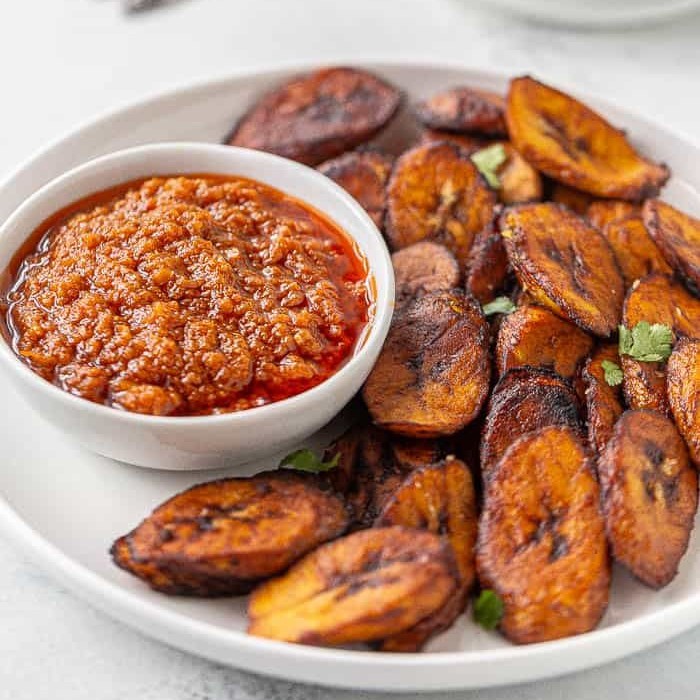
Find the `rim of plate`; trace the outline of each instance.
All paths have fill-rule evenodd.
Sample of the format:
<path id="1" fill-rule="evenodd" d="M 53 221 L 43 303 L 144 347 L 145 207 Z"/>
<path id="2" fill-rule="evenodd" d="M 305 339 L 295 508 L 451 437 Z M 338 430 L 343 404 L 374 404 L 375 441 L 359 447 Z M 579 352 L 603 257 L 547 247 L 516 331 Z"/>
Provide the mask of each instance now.
<path id="1" fill-rule="evenodd" d="M 9 539 L 24 547 L 34 560 L 77 594 L 112 617 L 165 643 L 224 664 L 223 658 L 205 647 L 213 642 L 230 655 L 229 663 L 239 651 L 249 660 L 254 656 L 268 661 L 238 667 L 244 670 L 287 679 L 336 687 L 363 688 L 388 691 L 422 691 L 494 686 L 556 676 L 606 663 L 662 642 L 700 623 L 700 591 L 636 618 L 569 638 L 521 646 L 515 645 L 495 649 L 403 654 L 349 650 L 298 645 L 263 639 L 196 620 L 147 600 L 141 599 L 119 585 L 103 578 L 47 540 L 16 512 L 0 493 L 0 522 Z M 26 159 L 0 182 L 0 193 L 28 168 L 89 128 L 104 127 L 112 120 L 128 117 L 131 112 L 250 78 L 271 79 L 282 73 L 308 71 L 330 62 L 309 61 L 305 62 L 283 62 L 229 72 L 210 79 L 193 80 L 105 111 L 87 120 L 55 139 Z M 506 73 L 450 61 L 388 59 L 379 57 L 374 60 L 333 60 L 334 65 L 350 65 L 381 73 L 385 69 L 462 71 L 496 83 L 506 82 L 511 76 Z M 697 149 L 698 141 L 679 130 L 672 130 L 594 93 L 571 90 L 573 94 L 604 108 L 612 108 L 675 140 L 685 141 Z M 462 675 L 435 681 L 433 671 L 504 662 L 518 662 L 518 666 L 508 674 L 498 674 L 472 685 Z M 375 681 L 357 676 L 331 676 L 328 670 L 357 672 L 363 666 L 368 670 L 394 672 L 421 669 L 431 674 L 420 679 L 383 676 Z M 313 672 L 276 667 L 275 662 L 315 661 L 327 665 L 319 678 Z M 545 667 L 529 668 L 525 661 L 550 661 Z M 187 644 L 172 642 L 180 632 L 189 636 Z"/>

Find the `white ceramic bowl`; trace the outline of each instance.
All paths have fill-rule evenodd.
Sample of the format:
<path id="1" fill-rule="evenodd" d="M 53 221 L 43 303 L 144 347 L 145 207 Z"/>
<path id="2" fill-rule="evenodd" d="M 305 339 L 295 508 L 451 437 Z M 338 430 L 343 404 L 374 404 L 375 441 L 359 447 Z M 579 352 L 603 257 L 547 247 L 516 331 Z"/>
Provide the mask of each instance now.
<path id="1" fill-rule="evenodd" d="M 339 371 L 320 385 L 293 397 L 268 405 L 225 415 L 189 417 L 157 417 L 121 411 L 78 398 L 45 381 L 22 362 L 4 340 L 0 341 L 0 365 L 22 394 L 45 419 L 93 451 L 118 460 L 146 467 L 181 470 L 234 466 L 275 454 L 297 445 L 332 419 L 360 388 L 376 360 L 387 333 L 393 309 L 394 292 L 393 273 L 388 251 L 378 230 L 364 210 L 343 189 L 313 169 L 276 156 L 252 150 L 199 143 L 166 143 L 136 147 L 97 158 L 54 179 L 25 201 L 0 228 L 0 269 L 4 269 L 20 246 L 38 225 L 59 209 L 87 195 L 130 180 L 148 176 L 187 173 L 209 173 L 237 175 L 259 180 L 305 201 L 334 220 L 354 240 L 367 261 L 375 292 L 369 330 L 348 361 Z"/>
<path id="2" fill-rule="evenodd" d="M 485 2 L 536 21 L 565 26 L 593 27 L 603 29 L 614 27 L 634 26 L 663 21 L 696 10 L 700 7 L 700 0 L 587 0 L 583 2 L 579 0 L 485 0 Z"/>

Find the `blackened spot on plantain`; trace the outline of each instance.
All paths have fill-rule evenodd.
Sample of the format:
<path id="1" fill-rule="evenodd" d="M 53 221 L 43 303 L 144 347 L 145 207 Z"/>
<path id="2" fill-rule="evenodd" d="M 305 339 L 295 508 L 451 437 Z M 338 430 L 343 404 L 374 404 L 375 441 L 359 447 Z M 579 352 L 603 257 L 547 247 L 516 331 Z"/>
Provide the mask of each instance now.
<path id="1" fill-rule="evenodd" d="M 542 392 L 543 396 L 543 400 L 547 401 L 551 409 L 551 413 L 564 425 L 576 426 L 581 427 L 581 419 L 577 407 L 572 401 L 571 393 L 561 390 Z"/>
<path id="2" fill-rule="evenodd" d="M 645 455 L 655 469 L 659 468 L 663 462 L 664 458 L 664 453 L 658 445 L 650 440 L 645 440 L 644 443 L 643 448 Z"/>
<path id="3" fill-rule="evenodd" d="M 211 517 L 203 516 L 204 517 L 199 517 L 195 519 L 197 526 L 200 531 L 209 531 L 214 529 L 213 521 Z"/>
<path id="4" fill-rule="evenodd" d="M 173 540 L 174 536 L 173 532 L 167 528 L 162 528 L 159 532 L 159 538 L 160 542 L 165 543 Z"/>
<path id="5" fill-rule="evenodd" d="M 575 140 L 573 144 L 567 134 L 564 125 L 557 119 L 549 115 L 542 114 L 542 118 L 544 123 L 544 133 L 556 142 L 571 159 L 578 161 L 580 157 L 580 153 L 575 148 L 579 145 Z M 585 143 L 585 148 L 580 150 L 587 151 L 589 146 Z"/>
<path id="6" fill-rule="evenodd" d="M 549 561 L 553 562 L 569 553 L 568 546 L 568 542 L 565 537 L 558 532 L 555 531 L 552 535 L 552 548 L 549 557 Z"/>

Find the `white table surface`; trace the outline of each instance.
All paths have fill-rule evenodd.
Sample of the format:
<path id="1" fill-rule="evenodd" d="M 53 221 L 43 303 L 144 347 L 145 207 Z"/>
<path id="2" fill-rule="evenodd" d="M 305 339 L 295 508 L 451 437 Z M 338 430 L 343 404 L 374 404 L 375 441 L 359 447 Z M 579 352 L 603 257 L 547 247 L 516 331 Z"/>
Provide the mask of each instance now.
<path id="1" fill-rule="evenodd" d="M 700 139 L 700 16 L 629 32 L 596 32 L 555 30 L 503 18 L 460 0 L 188 0 L 138 18 L 121 16 L 116 0 L 1 0 L 0 5 L 0 73 L 2 89 L 0 128 L 0 179 L 42 144 L 103 110 L 173 85 L 243 67 L 270 65 L 278 61 L 310 60 L 351 62 L 353 58 L 445 59 L 516 73 L 531 72 L 547 80 L 595 91 Z M 216 666 L 151 641 L 107 618 L 58 586 L 0 536 L 0 700 L 295 700 L 375 698 L 379 695 L 336 691 L 277 682 Z M 487 700 L 544 700 L 590 698 L 601 700 L 684 700 L 700 696 L 700 632 L 699 628 L 661 646 L 619 662 L 568 677 L 516 687 L 430 696 Z"/>

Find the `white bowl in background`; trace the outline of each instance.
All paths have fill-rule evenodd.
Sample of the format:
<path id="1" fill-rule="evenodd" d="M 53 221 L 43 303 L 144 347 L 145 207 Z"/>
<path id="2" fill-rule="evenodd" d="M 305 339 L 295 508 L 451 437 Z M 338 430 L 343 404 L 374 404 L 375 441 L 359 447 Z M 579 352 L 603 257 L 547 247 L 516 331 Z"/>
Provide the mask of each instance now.
<path id="1" fill-rule="evenodd" d="M 646 24 L 669 19 L 700 8 L 700 0 L 584 0 L 507 0 L 481 0 L 481 6 L 490 4 L 540 22 L 562 25 L 597 28 L 616 28 Z"/>
<path id="2" fill-rule="evenodd" d="M 241 465 L 292 448 L 331 420 L 356 395 L 374 364 L 386 336 L 392 315 L 394 295 L 393 271 L 386 245 L 372 220 L 348 193 L 316 170 L 284 158 L 253 150 L 220 145 L 182 142 L 144 145 L 103 156 L 58 176 L 22 203 L 0 228 L 0 269 L 4 269 L 29 235 L 53 213 L 86 196 L 130 180 L 156 175 L 207 173 L 243 176 L 266 183 L 302 200 L 333 219 L 354 241 L 365 258 L 375 294 L 372 302 L 369 327 L 350 359 L 330 378 L 301 394 L 264 406 L 221 415 L 186 417 L 159 417 L 118 410 L 77 397 L 43 379 L 23 363 L 4 339 L 0 340 L 0 365 L 19 391 L 45 419 L 94 452 L 139 466 L 175 470 L 212 468 Z"/>

